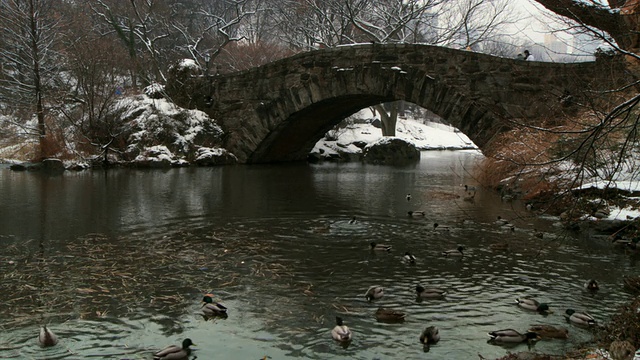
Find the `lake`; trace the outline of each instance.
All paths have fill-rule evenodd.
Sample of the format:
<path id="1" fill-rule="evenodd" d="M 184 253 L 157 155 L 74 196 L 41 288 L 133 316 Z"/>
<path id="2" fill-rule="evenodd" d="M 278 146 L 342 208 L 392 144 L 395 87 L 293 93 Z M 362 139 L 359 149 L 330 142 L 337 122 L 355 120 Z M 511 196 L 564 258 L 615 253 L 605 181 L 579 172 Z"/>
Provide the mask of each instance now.
<path id="1" fill-rule="evenodd" d="M 0 359 L 149 359 L 154 350 L 192 338 L 197 359 L 294 359 L 450 359 L 493 358 L 528 349 L 525 344 L 509 348 L 488 344 L 486 332 L 511 327 L 523 332 L 532 324 L 549 324 L 569 328 L 569 339 L 538 341 L 532 350 L 559 354 L 592 338 L 590 330 L 567 324 L 562 315 L 566 309 L 587 310 L 602 323 L 631 296 L 622 290 L 622 275 L 639 273 L 637 259 L 611 248 L 608 244 L 567 234 L 553 217 L 536 217 L 519 202 L 503 202 L 495 191 L 479 188 L 473 201 L 465 201 L 463 184 L 476 185 L 471 172 L 482 156 L 473 151 L 423 151 L 420 163 L 401 167 L 368 165 L 357 163 L 285 164 L 151 170 L 122 169 L 69 172 L 55 176 L 34 172 L 15 172 L 0 167 L 0 265 L 4 298 L 0 313 Z M 200 313 L 202 297 L 209 292 L 229 309 L 227 318 L 205 319 Z M 355 335 L 347 348 L 330 339 L 336 316 L 341 316 Z M 515 298 L 532 297 L 549 304 L 553 312 L 546 316 L 516 307 Z M 407 313 L 404 323 L 379 323 L 373 315 L 378 307 L 392 308 Z M 418 340 L 421 330 L 430 325 L 439 326 L 442 340 L 426 352 Z M 47 324 L 61 339 L 57 347 L 39 348 L 36 339 L 40 324 Z M 444 299 L 416 301 L 415 285 L 444 288 L 448 293 Z M 363 296 L 371 284 L 385 287 L 385 296 L 370 303 Z M 463 244 L 465 256 L 450 259 L 440 253 Z M 596 293 L 584 291 L 583 284 L 594 277 L 602 288 Z M 391 252 L 371 252 L 369 242 L 393 245 Z M 417 256 L 417 265 L 401 261 L 406 250 Z M 497 215 L 512 221 L 514 230 L 496 224 Z M 425 217 L 408 217 L 408 210 L 424 210 Z M 507 251 L 492 248 L 496 243 L 509 243 Z M 450 230 L 433 230 L 435 222 Z"/>

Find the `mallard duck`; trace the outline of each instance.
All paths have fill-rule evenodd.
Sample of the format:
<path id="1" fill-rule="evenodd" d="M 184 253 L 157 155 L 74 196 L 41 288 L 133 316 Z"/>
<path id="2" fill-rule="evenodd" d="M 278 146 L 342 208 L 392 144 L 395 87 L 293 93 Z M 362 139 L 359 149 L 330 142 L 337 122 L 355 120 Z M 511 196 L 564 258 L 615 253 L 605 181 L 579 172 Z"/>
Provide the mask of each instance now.
<path id="1" fill-rule="evenodd" d="M 371 242 L 370 244 L 371 250 L 378 251 L 387 251 L 387 252 L 391 251 L 392 247 L 391 245 L 378 244 L 375 242 Z"/>
<path id="2" fill-rule="evenodd" d="M 520 307 L 525 309 L 530 310 L 536 311 L 545 314 L 549 312 L 550 312 L 548 304 L 544 303 L 540 303 L 537 301 L 533 299 L 525 298 L 519 298 L 514 301 L 520 306 Z"/>
<path id="3" fill-rule="evenodd" d="M 444 226 L 437 223 L 434 223 L 433 226 L 433 230 L 436 231 L 450 231 L 450 227 L 448 226 Z"/>
<path id="4" fill-rule="evenodd" d="M 202 308 L 203 313 L 207 316 L 220 316 L 227 317 L 227 308 L 223 305 L 219 303 L 213 301 L 212 296 L 206 294 L 203 298 L 204 305 L 203 303 Z"/>
<path id="5" fill-rule="evenodd" d="M 510 225 L 509 221 L 505 219 L 504 220 L 501 216 L 497 216 L 496 225 L 503 226 L 505 226 Z"/>
<path id="6" fill-rule="evenodd" d="M 356 222 L 356 218 L 354 215 L 348 223 L 351 224 L 355 224 Z"/>
<path id="7" fill-rule="evenodd" d="M 423 217 L 425 216 L 425 212 L 423 211 L 408 211 L 408 216 L 413 217 Z"/>
<path id="8" fill-rule="evenodd" d="M 332 329 L 331 333 L 334 340 L 342 342 L 347 342 L 351 341 L 352 337 L 352 332 L 347 326 L 343 324 L 343 319 L 340 317 L 336 317 L 336 326 Z"/>
<path id="9" fill-rule="evenodd" d="M 187 360 L 191 352 L 190 346 L 194 344 L 191 339 L 187 338 L 182 341 L 182 348 L 175 345 L 172 345 L 164 349 L 157 352 L 153 355 L 153 360 Z"/>
<path id="10" fill-rule="evenodd" d="M 442 255 L 448 257 L 463 256 L 463 250 L 466 249 L 462 246 L 458 246 L 457 249 L 444 251 L 443 250 Z"/>
<path id="11" fill-rule="evenodd" d="M 500 251 L 504 251 L 509 250 L 509 243 L 494 243 L 488 246 L 492 250 Z"/>
<path id="12" fill-rule="evenodd" d="M 624 288 L 634 293 L 640 293 L 640 276 L 625 276 L 623 279 L 624 284 Z"/>
<path id="13" fill-rule="evenodd" d="M 537 333 L 528 331 L 526 333 L 522 334 L 517 331 L 513 329 L 505 329 L 489 332 L 488 334 L 493 342 L 500 343 L 518 343 L 531 341 L 540 339 Z"/>
<path id="14" fill-rule="evenodd" d="M 404 262 L 411 264 L 416 264 L 416 258 L 414 255 L 407 251 L 402 258 Z"/>
<path id="15" fill-rule="evenodd" d="M 375 299 L 377 299 L 381 298 L 384 294 L 384 288 L 381 286 L 371 286 L 367 291 L 365 294 L 365 297 L 369 302 Z"/>
<path id="16" fill-rule="evenodd" d="M 528 330 L 530 332 L 534 332 L 542 338 L 547 338 L 564 339 L 568 338 L 568 329 L 561 327 L 556 327 L 549 325 L 541 324 L 536 325 L 532 325 Z"/>
<path id="17" fill-rule="evenodd" d="M 473 193 L 469 192 L 468 194 L 467 192 L 467 196 L 463 197 L 463 201 L 472 202 L 476 201 L 475 200 L 475 197 L 476 193 L 474 190 Z"/>
<path id="18" fill-rule="evenodd" d="M 38 339 L 40 346 L 45 347 L 55 346 L 58 342 L 58 338 L 57 337 L 51 330 L 46 327 L 46 325 L 43 325 L 40 329 Z"/>
<path id="19" fill-rule="evenodd" d="M 406 200 L 409 201 L 413 198 L 412 197 L 410 193 L 409 192 L 406 196 Z"/>
<path id="20" fill-rule="evenodd" d="M 564 316 L 567 320 L 575 324 L 587 326 L 596 326 L 596 320 L 589 314 L 585 312 L 577 312 L 572 309 L 567 309 Z"/>
<path id="21" fill-rule="evenodd" d="M 422 332 L 420 336 L 420 342 L 426 345 L 433 344 L 437 343 L 440 339 L 439 330 L 436 326 L 427 326 Z"/>
<path id="22" fill-rule="evenodd" d="M 379 307 L 375 313 L 375 318 L 376 316 L 377 321 L 384 322 L 402 322 L 405 320 L 406 314 L 400 311 L 395 310 L 386 308 Z"/>
<path id="23" fill-rule="evenodd" d="M 442 298 L 448 293 L 444 290 L 435 288 L 424 288 L 424 287 L 420 285 L 416 285 L 416 290 L 417 296 L 418 298 L 429 299 Z"/>
<path id="24" fill-rule="evenodd" d="M 598 282 L 594 279 L 589 279 L 584 285 L 585 289 L 592 291 L 596 291 L 599 290 L 599 286 Z"/>
<path id="25" fill-rule="evenodd" d="M 465 191 L 468 192 L 475 192 L 477 191 L 477 187 L 475 186 L 464 185 Z"/>

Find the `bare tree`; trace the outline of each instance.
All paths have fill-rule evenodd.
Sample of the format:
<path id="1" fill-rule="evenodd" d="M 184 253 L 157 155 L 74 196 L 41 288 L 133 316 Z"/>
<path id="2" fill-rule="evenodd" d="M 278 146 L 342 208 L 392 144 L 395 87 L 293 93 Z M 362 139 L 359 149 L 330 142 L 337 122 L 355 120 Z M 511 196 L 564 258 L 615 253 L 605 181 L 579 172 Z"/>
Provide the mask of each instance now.
<path id="1" fill-rule="evenodd" d="M 34 113 L 37 119 L 37 125 L 35 129 L 30 129 L 39 137 L 40 147 L 40 158 L 47 156 L 44 144 L 47 132 L 46 121 L 46 103 L 45 99 L 47 92 L 51 87 L 52 78 L 56 64 L 55 47 L 58 22 L 54 20 L 54 0 L 7 0 L 0 2 L 0 34 L 5 45 L 0 48 L 0 62 L 2 62 L 2 75 L 0 79 L 0 102 L 16 106 L 23 110 L 22 115 L 28 117 Z"/>

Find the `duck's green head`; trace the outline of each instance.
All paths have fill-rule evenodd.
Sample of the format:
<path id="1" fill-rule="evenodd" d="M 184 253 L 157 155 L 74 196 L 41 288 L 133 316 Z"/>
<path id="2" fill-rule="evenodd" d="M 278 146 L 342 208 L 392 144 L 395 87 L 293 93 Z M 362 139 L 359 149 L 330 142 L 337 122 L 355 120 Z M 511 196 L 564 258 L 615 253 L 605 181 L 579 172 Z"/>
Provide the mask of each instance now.
<path id="1" fill-rule="evenodd" d="M 339 326 L 343 326 L 343 319 L 341 317 L 337 316 L 336 317 L 336 324 Z"/>
<path id="2" fill-rule="evenodd" d="M 566 312 L 566 314 L 570 316 L 574 314 L 575 312 L 575 310 L 571 309 L 567 309 Z"/>
<path id="3" fill-rule="evenodd" d="M 419 293 L 423 292 L 426 289 L 420 285 L 416 285 L 416 291 Z"/>
<path id="4" fill-rule="evenodd" d="M 191 346 L 191 345 L 195 345 L 190 338 L 185 338 L 182 343 L 182 347 L 186 349 L 187 348 Z"/>
<path id="5" fill-rule="evenodd" d="M 539 305 L 537 309 L 540 312 L 548 312 L 550 309 L 548 304 L 543 303 Z"/>
<path id="6" fill-rule="evenodd" d="M 213 303 L 213 297 L 208 294 L 203 297 L 203 302 L 208 303 Z"/>

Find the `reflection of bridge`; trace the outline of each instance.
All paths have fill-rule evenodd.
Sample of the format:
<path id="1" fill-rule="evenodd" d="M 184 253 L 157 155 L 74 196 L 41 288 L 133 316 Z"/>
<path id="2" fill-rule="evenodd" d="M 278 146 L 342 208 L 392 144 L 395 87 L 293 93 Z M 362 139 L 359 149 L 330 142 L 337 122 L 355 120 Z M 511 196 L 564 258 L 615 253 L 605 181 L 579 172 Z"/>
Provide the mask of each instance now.
<path id="1" fill-rule="evenodd" d="M 463 132 L 482 149 L 498 133 L 509 127 L 509 120 L 525 120 L 545 116 L 559 116 L 568 106 L 566 100 L 569 94 L 575 99 L 606 73 L 593 62 L 570 64 L 530 62 L 495 57 L 478 53 L 424 45 L 394 45 L 364 44 L 307 52 L 245 71 L 218 76 L 171 78 L 167 87 L 170 96 L 180 105 L 205 111 L 220 124 L 227 134 L 224 146 L 236 155 L 241 162 L 254 163 L 305 159 L 312 146 L 330 129 L 344 118 L 365 107 L 383 102 L 405 100 L 428 109 L 445 119 Z"/>

